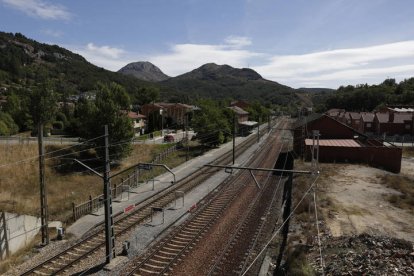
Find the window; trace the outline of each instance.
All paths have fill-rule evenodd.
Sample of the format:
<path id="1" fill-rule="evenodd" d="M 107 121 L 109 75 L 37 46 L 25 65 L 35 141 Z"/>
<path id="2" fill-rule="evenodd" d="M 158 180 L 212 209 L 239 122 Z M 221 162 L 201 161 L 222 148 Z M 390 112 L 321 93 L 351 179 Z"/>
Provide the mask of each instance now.
<path id="1" fill-rule="evenodd" d="M 373 125 L 371 123 L 367 123 L 366 126 L 367 127 L 371 127 Z"/>
<path id="2" fill-rule="evenodd" d="M 406 130 L 410 129 L 410 124 L 406 124 L 405 127 L 405 129 L 408 129 Z"/>

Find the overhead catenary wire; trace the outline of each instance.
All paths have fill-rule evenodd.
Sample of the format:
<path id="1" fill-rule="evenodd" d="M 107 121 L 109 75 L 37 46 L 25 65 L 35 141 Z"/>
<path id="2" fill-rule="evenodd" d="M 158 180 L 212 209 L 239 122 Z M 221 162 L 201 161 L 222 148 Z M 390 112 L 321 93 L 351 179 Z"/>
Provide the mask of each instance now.
<path id="1" fill-rule="evenodd" d="M 71 146 L 60 149 L 46 153 L 44 156 L 50 155 L 50 154 L 65 150 L 81 145 L 86 143 L 103 137 L 105 135 L 102 135 L 97 137 L 84 141 Z M 15 162 L 3 164 L 0 165 L 0 168 L 9 166 L 16 165 L 30 161 L 35 161 L 41 156 L 37 155 L 26 159 L 19 160 Z"/>
<path id="2" fill-rule="evenodd" d="M 322 275 L 325 275 L 324 268 L 324 262 L 322 253 L 322 249 L 320 235 L 319 224 L 317 208 L 316 190 L 314 187 L 313 192 L 314 203 L 315 217 L 316 227 L 317 231 L 317 235 L 319 251 L 320 259 L 320 263 L 322 271 Z"/>
<path id="3" fill-rule="evenodd" d="M 272 236 L 269 240 L 265 245 L 261 251 L 259 252 L 255 258 L 243 273 L 241 276 L 244 276 L 250 269 L 260 256 L 266 249 L 279 232 L 300 205 L 304 199 L 312 189 L 314 186 L 316 182 L 319 177 L 319 174 L 317 174 L 313 182 L 308 189 L 294 208 L 287 217 L 282 224 Z"/>

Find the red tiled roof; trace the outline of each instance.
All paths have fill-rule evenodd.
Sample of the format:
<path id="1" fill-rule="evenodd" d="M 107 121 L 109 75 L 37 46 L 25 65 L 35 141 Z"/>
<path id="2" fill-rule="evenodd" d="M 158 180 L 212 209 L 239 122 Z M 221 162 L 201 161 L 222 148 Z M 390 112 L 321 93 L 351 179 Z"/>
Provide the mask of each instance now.
<path id="1" fill-rule="evenodd" d="M 319 140 L 319 146 L 334 147 L 361 147 L 361 146 L 358 142 L 353 139 L 322 139 L 324 140 Z M 312 146 L 313 144 L 313 140 L 311 139 L 305 139 L 305 142 L 306 146 Z"/>
<path id="2" fill-rule="evenodd" d="M 377 118 L 380 123 L 388 123 L 389 121 L 389 113 L 377 113 L 375 114 Z"/>
<path id="3" fill-rule="evenodd" d="M 134 119 L 142 119 L 147 117 L 142 114 L 139 114 L 135 112 L 131 111 L 130 111 L 126 114 L 129 118 Z"/>
<path id="4" fill-rule="evenodd" d="M 237 114 L 240 115 L 245 115 L 249 114 L 248 112 L 239 107 L 235 106 L 230 106 L 232 107 L 227 107 L 232 110 Z"/>
<path id="5" fill-rule="evenodd" d="M 361 114 L 356 112 L 350 112 L 348 113 L 351 118 L 352 119 L 357 120 L 361 118 Z"/>
<path id="6" fill-rule="evenodd" d="M 375 114 L 371 113 L 368 113 L 366 112 L 361 114 L 362 118 L 363 121 L 366 122 L 373 122 L 374 120 Z"/>
<path id="7" fill-rule="evenodd" d="M 404 123 L 404 121 L 412 121 L 413 117 L 413 115 L 412 114 L 402 113 L 394 113 L 394 118 L 393 122 L 396 123 Z"/>

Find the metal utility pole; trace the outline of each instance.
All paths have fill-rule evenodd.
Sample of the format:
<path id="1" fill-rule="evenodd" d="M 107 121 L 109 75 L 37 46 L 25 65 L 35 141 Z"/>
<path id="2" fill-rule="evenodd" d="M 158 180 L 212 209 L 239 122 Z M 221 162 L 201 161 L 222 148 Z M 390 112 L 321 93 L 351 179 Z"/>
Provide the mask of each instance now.
<path id="1" fill-rule="evenodd" d="M 49 244 L 48 219 L 48 214 L 47 195 L 47 191 L 45 181 L 45 162 L 44 155 L 43 132 L 43 123 L 38 123 L 38 138 L 39 160 L 39 170 L 40 192 L 40 198 L 41 220 L 42 245 L 46 245 Z"/>
<path id="2" fill-rule="evenodd" d="M 319 169 L 319 163 L 318 165 L 319 159 L 319 139 L 320 133 L 319 135 L 319 130 L 313 130 L 312 150 L 311 159 L 311 164 L 312 170 L 313 172 L 317 172 Z"/>
<path id="3" fill-rule="evenodd" d="M 232 156 L 233 166 L 235 163 L 235 143 L 236 127 L 236 115 L 234 111 L 233 116 L 233 145 Z"/>
<path id="4" fill-rule="evenodd" d="M 112 197 L 110 183 L 110 171 L 109 148 L 109 142 L 108 125 L 105 125 L 105 171 L 103 176 L 104 184 L 104 198 L 105 220 L 105 233 L 106 255 L 106 263 L 109 264 L 112 259 L 116 257 L 115 248 L 114 244 L 115 242 L 113 226 L 112 207 Z"/>
<path id="5" fill-rule="evenodd" d="M 268 132 L 270 132 L 271 128 L 271 117 L 269 113 L 268 118 Z"/>
<path id="6" fill-rule="evenodd" d="M 186 142 L 186 148 L 187 146 L 186 155 L 186 161 L 190 160 L 189 159 L 189 143 L 188 128 L 188 112 L 186 115 L 186 124 L 185 128 Z"/>

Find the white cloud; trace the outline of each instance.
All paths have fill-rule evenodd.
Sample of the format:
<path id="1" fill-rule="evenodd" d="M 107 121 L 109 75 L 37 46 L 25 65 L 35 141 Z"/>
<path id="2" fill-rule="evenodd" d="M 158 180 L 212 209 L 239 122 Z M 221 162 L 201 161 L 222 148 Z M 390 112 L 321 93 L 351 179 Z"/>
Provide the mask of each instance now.
<path id="1" fill-rule="evenodd" d="M 254 68 L 266 78 L 296 87 L 305 86 L 312 82 L 312 86 L 321 86 L 336 87 L 342 84 L 356 83 L 371 83 L 378 82 L 394 74 L 398 74 L 401 78 L 408 77 L 413 74 L 412 66 L 414 65 L 414 40 L 359 48 L 333 50 L 299 55 L 274 56 L 270 58 L 268 63 Z"/>
<path id="2" fill-rule="evenodd" d="M 225 41 L 228 45 L 236 48 L 240 48 L 251 45 L 252 43 L 251 39 L 247 37 L 237 36 L 230 36 L 226 38 Z"/>
<path id="3" fill-rule="evenodd" d="M 167 74 L 173 76 L 187 72 L 207 63 L 227 64 L 236 67 L 248 67 L 250 59 L 260 57 L 261 54 L 239 48 L 250 44 L 251 42 L 248 38 L 234 37 L 229 37 L 225 42 L 225 44 L 218 45 L 210 44 L 177 44 L 171 47 L 171 51 L 170 53 L 148 57 L 149 61 L 158 66 Z"/>
<path id="4" fill-rule="evenodd" d="M 92 43 L 79 47 L 68 47 L 86 58 L 90 62 L 110 70 L 116 71 L 131 62 L 140 61 L 149 61 L 159 67 L 162 71 L 171 76 L 176 76 L 190 71 L 206 63 L 227 64 L 236 68 L 247 67 L 252 63 L 261 65 L 251 67 L 265 78 L 293 87 L 327 87 L 336 88 L 342 85 L 365 83 L 373 84 L 382 82 L 385 78 L 390 77 L 400 80 L 414 76 L 414 40 L 359 48 L 340 49 L 297 55 L 272 55 L 256 52 L 243 48 L 251 44 L 250 38 L 228 37 L 223 44 L 180 44 L 172 45 L 169 51 L 161 54 L 144 56 L 126 51 L 120 48 L 109 46 L 98 46 Z"/>
<path id="5" fill-rule="evenodd" d="M 42 33 L 48 36 L 54 37 L 57 38 L 61 37 L 63 34 L 63 32 L 55 30 L 49 29 L 44 29 L 40 31 L 42 32 Z"/>
<path id="6" fill-rule="evenodd" d="M 93 43 L 88 43 L 87 45 L 81 46 L 73 46 L 67 45 L 66 47 L 74 52 L 79 54 L 85 58 L 90 62 L 96 65 L 113 71 L 117 71 L 131 61 L 127 61 L 125 56 L 127 52 L 122 49 L 105 45 L 101 46 L 98 46 Z"/>
<path id="7" fill-rule="evenodd" d="M 111 58 L 113 59 L 117 59 L 125 52 L 123 49 L 107 46 L 97 46 L 92 43 L 88 43 L 86 47 L 87 51 L 94 53 L 103 57 Z"/>
<path id="8" fill-rule="evenodd" d="M 2 0 L 2 2 L 11 7 L 21 11 L 25 13 L 30 16 L 39 18 L 43 19 L 62 20 L 66 20 L 70 19 L 71 15 L 64 6 L 53 4 L 48 3 L 42 0 Z"/>

